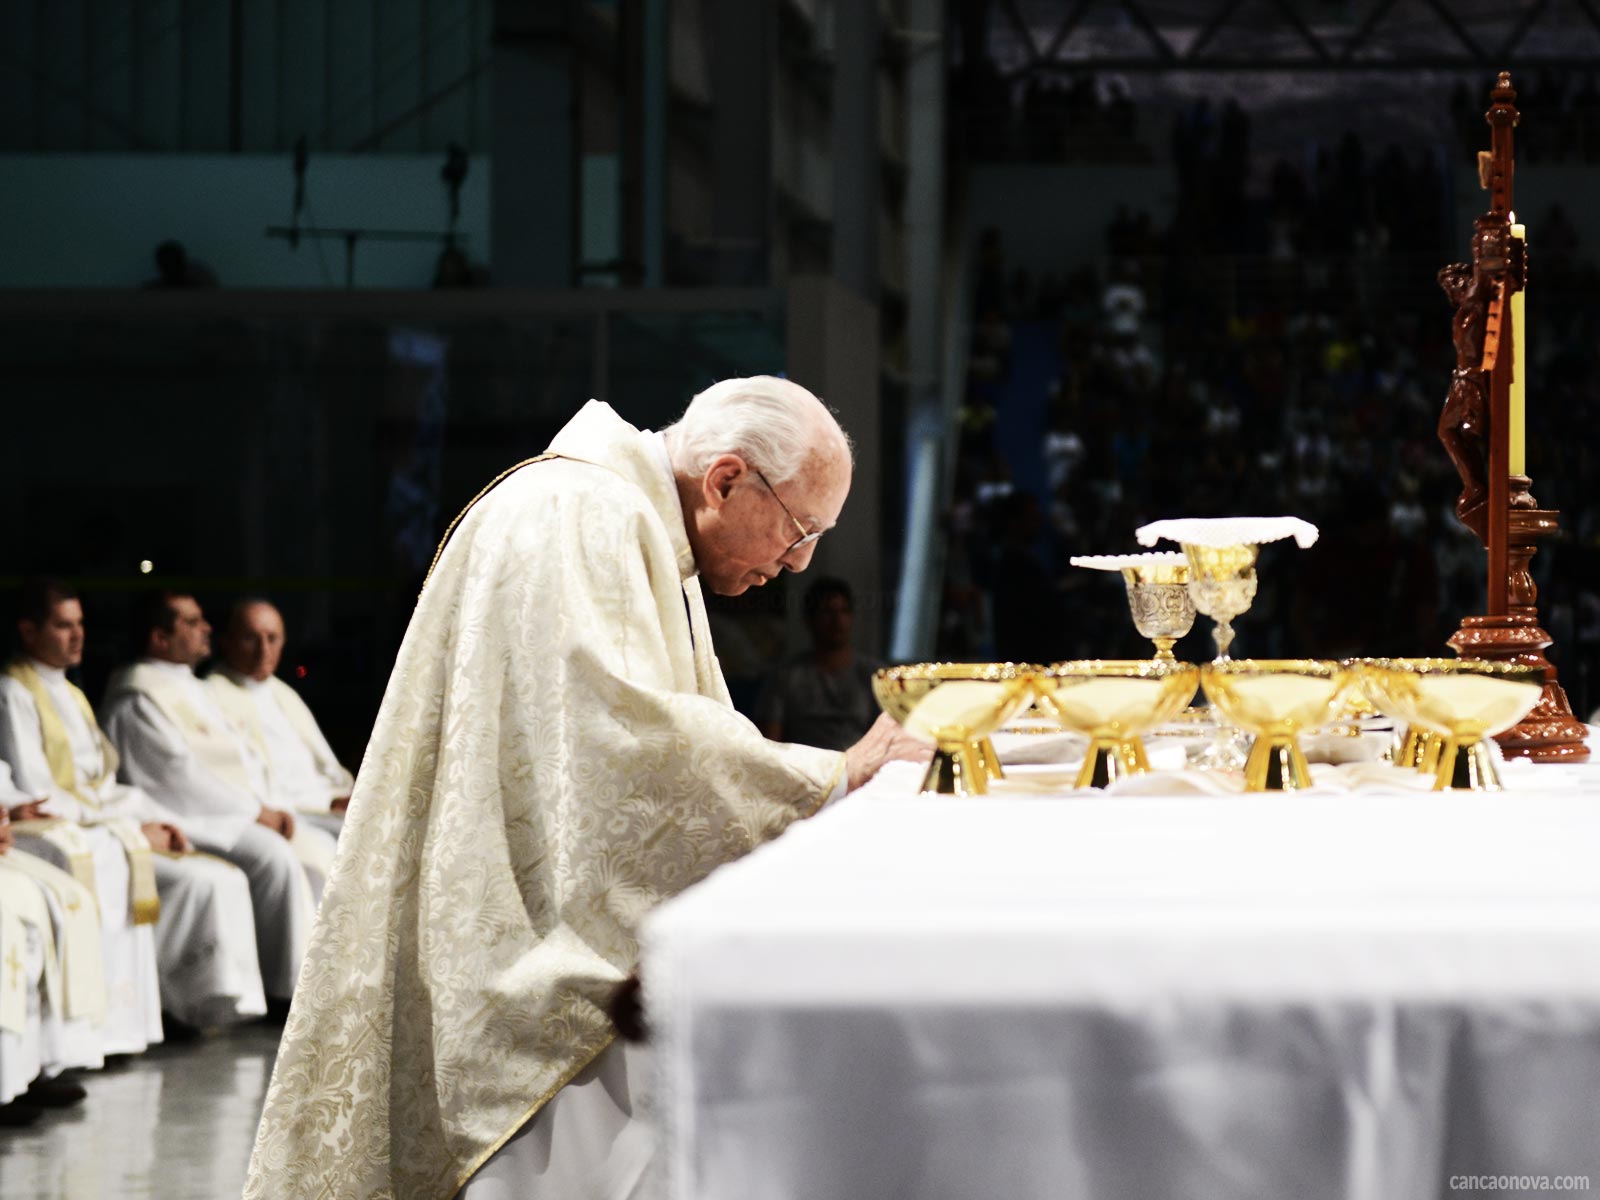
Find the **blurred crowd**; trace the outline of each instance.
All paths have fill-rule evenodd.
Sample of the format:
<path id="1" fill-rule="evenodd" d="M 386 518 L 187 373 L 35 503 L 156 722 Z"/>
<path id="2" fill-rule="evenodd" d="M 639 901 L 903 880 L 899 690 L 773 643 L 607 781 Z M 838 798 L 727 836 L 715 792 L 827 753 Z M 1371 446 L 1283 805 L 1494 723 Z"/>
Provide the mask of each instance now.
<path id="1" fill-rule="evenodd" d="M 1323 538 L 1311 551 L 1265 551 L 1259 599 L 1239 627 L 1242 654 L 1438 653 L 1461 616 L 1483 610 L 1485 552 L 1452 514 L 1460 484 L 1435 432 L 1453 365 L 1449 306 L 1433 276 L 1468 249 L 1449 245 L 1443 177 L 1425 161 L 1390 147 L 1374 158 L 1351 136 L 1309 176 L 1279 162 L 1256 193 L 1237 192 L 1249 141 L 1247 121 L 1225 108 L 1218 121 L 1198 109 L 1188 116 L 1212 135 L 1180 137 L 1178 219 L 1162 229 L 1145 213 L 1121 209 L 1105 232 L 1103 255 L 1060 276 L 1039 278 L 1009 258 L 998 230 L 984 231 L 977 252 L 966 400 L 948 532 L 952 534 L 940 655 L 1028 660 L 1144 652 L 1107 578 L 1068 566 L 1069 556 L 1135 551 L 1134 528 L 1149 520 L 1180 515 L 1298 515 L 1319 524 Z M 1542 609 L 1569 692 L 1586 681 L 1600 655 L 1600 522 L 1582 505 L 1595 451 L 1589 438 L 1563 436 L 1595 417 L 1596 271 L 1560 207 L 1529 217 L 1538 237 L 1532 259 L 1528 460 L 1540 504 L 1565 509 L 1562 540 L 1535 556 Z M 1199 233 L 1224 227 L 1197 214 L 1226 205 L 1242 216 L 1217 237 Z M 1196 641 L 1189 657 L 1211 653 Z"/>

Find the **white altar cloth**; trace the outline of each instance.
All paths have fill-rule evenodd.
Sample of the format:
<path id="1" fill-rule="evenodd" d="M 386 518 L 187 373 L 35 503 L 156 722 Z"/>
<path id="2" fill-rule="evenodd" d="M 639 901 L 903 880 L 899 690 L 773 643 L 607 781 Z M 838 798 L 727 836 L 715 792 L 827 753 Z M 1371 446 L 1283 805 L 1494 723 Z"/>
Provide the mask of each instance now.
<path id="1" fill-rule="evenodd" d="M 988 798 L 916 797 L 917 771 L 901 767 L 662 907 L 645 926 L 643 974 L 658 1063 L 654 1108 L 663 1126 L 667 1195 L 684 1200 L 817 1200 L 1111 1197 L 1377 1200 L 1537 1190 L 1600 1196 L 1600 768 L 1513 766 L 1503 795 L 1358 790 L 1278 795 L 1108 795 L 1052 789 L 1050 771 L 1019 769 Z"/>

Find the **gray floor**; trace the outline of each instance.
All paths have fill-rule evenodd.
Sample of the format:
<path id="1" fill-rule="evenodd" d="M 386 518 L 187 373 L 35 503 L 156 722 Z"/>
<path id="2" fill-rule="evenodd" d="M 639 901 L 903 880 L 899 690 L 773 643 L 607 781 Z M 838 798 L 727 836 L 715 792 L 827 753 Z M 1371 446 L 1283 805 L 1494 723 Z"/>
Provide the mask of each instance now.
<path id="1" fill-rule="evenodd" d="M 253 1024 L 178 1045 L 163 1045 L 107 1070 L 75 1075 L 90 1094 L 75 1108 L 46 1114 L 40 1123 L 25 1129 L 0 1129 L 0 1195 L 6 1200 L 228 1200 L 239 1197 L 281 1027 Z"/>

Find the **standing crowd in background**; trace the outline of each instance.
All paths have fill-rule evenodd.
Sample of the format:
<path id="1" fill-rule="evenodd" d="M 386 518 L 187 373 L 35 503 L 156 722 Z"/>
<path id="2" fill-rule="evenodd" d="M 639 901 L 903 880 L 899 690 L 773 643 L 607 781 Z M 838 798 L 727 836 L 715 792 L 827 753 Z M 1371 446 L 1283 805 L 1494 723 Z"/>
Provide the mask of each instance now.
<path id="1" fill-rule="evenodd" d="M 87 1096 L 81 1074 L 175 1036 L 262 1018 L 282 1020 L 292 993 L 353 782 L 297 693 L 275 676 L 286 637 L 281 614 L 269 600 L 245 597 L 232 605 L 214 660 L 210 624 L 192 594 L 152 590 L 137 604 L 134 637 L 141 657 L 114 672 L 98 710 L 68 676 L 82 661 L 87 628 L 83 600 L 62 580 L 34 579 L 24 584 L 15 604 L 17 651 L 0 672 L 0 1125 L 28 1125 L 49 1108 L 71 1106 Z"/>
<path id="2" fill-rule="evenodd" d="M 946 518 L 951 543 L 938 657 L 1035 661 L 1145 651 L 1121 612 L 1122 594 L 1098 573 L 1070 568 L 1070 556 L 1131 552 L 1137 526 L 1164 517 L 1286 513 L 1318 523 L 1323 539 L 1279 568 L 1268 553 L 1255 606 L 1239 623 L 1241 649 L 1253 655 L 1437 654 L 1461 617 L 1483 608 L 1485 552 L 1452 513 L 1460 483 L 1435 434 L 1453 363 L 1449 302 L 1433 278 L 1441 265 L 1468 252 L 1450 241 L 1443 175 L 1391 147 L 1375 157 L 1351 134 L 1310 173 L 1280 161 L 1252 191 L 1240 191 L 1249 150 L 1249 124 L 1196 114 L 1179 175 L 1178 225 L 1163 231 L 1144 213 L 1120 210 L 1106 231 L 1103 255 L 1056 275 L 1038 275 L 1008 259 L 1002 233 L 989 228 L 977 243 L 966 395 L 954 492 Z M 1554 635 L 1563 680 L 1581 708 L 1600 700 L 1600 526 L 1583 496 L 1597 465 L 1592 441 L 1562 435 L 1598 418 L 1592 378 L 1596 340 L 1587 297 L 1600 276 L 1559 204 L 1531 215 L 1529 464 L 1541 506 L 1565 510 L 1562 539 L 1541 545 L 1532 567 L 1541 588 L 1557 570 L 1562 584 L 1540 596 L 1542 625 Z M 1193 213 L 1222 207 L 1236 214 L 1199 241 Z M 1105 620 L 1066 622 L 1060 613 L 1098 610 Z"/>

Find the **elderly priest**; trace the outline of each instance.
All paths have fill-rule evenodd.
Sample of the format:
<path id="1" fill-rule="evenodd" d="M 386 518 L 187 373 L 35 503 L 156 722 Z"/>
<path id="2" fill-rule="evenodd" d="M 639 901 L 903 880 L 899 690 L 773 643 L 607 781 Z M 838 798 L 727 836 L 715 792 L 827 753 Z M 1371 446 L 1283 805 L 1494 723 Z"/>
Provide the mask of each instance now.
<path id="1" fill-rule="evenodd" d="M 18 789 L 44 802 L 35 806 L 39 815 L 81 828 L 92 840 L 107 944 L 113 1030 L 119 1009 L 139 994 L 117 983 L 113 934 L 130 896 L 153 919 L 160 1008 L 195 1028 L 227 1024 L 266 1013 L 248 883 L 238 868 L 216 858 L 194 853 L 180 817 L 141 790 L 116 781 L 117 754 L 98 724 L 86 696 L 65 675 L 82 661 L 85 638 L 82 604 L 75 591 L 61 580 L 35 579 L 25 583 L 19 598 L 17 629 L 23 652 L 0 674 L 0 757 L 9 763 Z M 108 1054 L 121 1048 L 108 1041 Z"/>
<path id="2" fill-rule="evenodd" d="M 269 999 L 291 996 L 314 917 L 318 892 L 333 857 L 334 839 L 324 831 L 296 826 L 292 813 L 269 806 L 265 767 L 245 733 L 234 726 L 193 669 L 210 651 L 210 627 L 192 595 L 156 590 L 143 599 L 135 626 L 146 657 L 117 671 L 110 680 L 103 710 L 104 728 L 121 756 L 121 778 L 160 799 L 178 814 L 194 844 L 239 866 L 248 878 L 263 987 Z"/>
<path id="3" fill-rule="evenodd" d="M 635 1194 L 653 1151 L 653 1134 L 632 1108 L 641 1066 L 636 1045 L 617 1043 L 608 1010 L 636 964 L 638 922 L 653 906 L 868 779 L 890 757 L 926 757 L 927 750 L 882 721 L 845 753 L 770 742 L 732 708 L 709 634 L 701 585 L 728 596 L 809 565 L 815 541 L 836 523 L 852 478 L 849 442 L 826 408 L 801 386 L 761 376 L 725 381 L 696 396 L 678 423 L 663 432 L 638 431 L 602 402 L 585 405 L 541 456 L 502 475 L 454 524 L 415 607 L 355 788 L 337 861 L 282 1043 L 255 1148 L 246 1197 L 423 1200 L 516 1196 L 610 1198 Z"/>
<path id="4" fill-rule="evenodd" d="M 220 644 L 222 662 L 205 680 L 222 708 L 247 736 L 265 764 L 271 803 L 337 836 L 342 828 L 343 814 L 353 785 L 353 778 L 335 755 L 310 710 L 296 691 L 276 676 L 285 643 L 285 625 L 277 607 L 265 599 L 247 598 L 234 603 Z"/>

